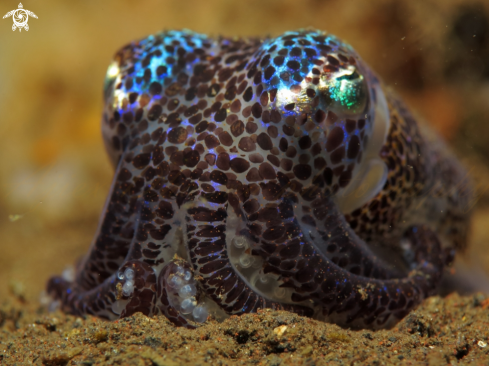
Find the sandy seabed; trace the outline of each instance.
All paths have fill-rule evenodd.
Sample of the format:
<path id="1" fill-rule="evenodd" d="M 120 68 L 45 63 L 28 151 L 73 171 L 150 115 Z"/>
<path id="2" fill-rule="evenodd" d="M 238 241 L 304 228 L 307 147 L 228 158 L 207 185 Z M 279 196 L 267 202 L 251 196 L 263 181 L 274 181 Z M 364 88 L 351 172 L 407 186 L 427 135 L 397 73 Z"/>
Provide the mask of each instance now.
<path id="1" fill-rule="evenodd" d="M 431 297 L 392 329 L 376 331 L 364 330 L 355 331 L 281 311 L 265 310 L 258 313 L 232 317 L 221 323 L 211 320 L 195 330 L 174 327 L 165 317 L 148 318 L 139 313 L 119 321 L 109 322 L 90 317 L 83 318 L 66 315 L 60 312 L 50 313 L 34 305 L 22 304 L 20 300 L 13 298 L 0 307 L 0 364 L 11 365 L 143 365 L 167 366 L 188 365 L 318 365 L 489 365 L 489 316 L 488 312 L 489 298 L 481 294 L 464 297 L 454 294 L 445 298 Z"/>

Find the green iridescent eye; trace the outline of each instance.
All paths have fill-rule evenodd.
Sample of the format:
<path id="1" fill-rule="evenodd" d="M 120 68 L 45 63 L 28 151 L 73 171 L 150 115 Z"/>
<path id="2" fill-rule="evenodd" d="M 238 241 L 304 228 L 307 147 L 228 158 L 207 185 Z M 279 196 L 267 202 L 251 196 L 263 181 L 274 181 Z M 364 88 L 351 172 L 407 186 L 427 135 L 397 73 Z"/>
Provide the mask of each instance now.
<path id="1" fill-rule="evenodd" d="M 365 110 L 368 95 L 367 91 L 367 87 L 363 76 L 356 71 L 352 73 L 343 75 L 329 79 L 322 88 L 322 92 L 325 97 L 328 108 L 338 113 L 354 114 L 361 113 Z"/>

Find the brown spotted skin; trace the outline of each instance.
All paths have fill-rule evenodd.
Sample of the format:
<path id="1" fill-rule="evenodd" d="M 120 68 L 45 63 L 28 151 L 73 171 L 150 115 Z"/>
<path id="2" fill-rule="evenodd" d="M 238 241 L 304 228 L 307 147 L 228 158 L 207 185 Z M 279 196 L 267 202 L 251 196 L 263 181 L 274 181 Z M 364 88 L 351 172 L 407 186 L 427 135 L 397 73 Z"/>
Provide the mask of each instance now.
<path id="1" fill-rule="evenodd" d="M 78 266 L 73 283 L 59 277 L 49 280 L 48 291 L 65 311 L 77 314 L 93 314 L 113 320 L 140 311 L 149 316 L 163 314 L 178 325 L 193 327 L 197 324 L 179 308 L 179 294 L 168 281 L 185 269 L 197 286 L 195 302 L 207 307 L 215 317 L 250 312 L 263 308 L 283 309 L 349 326 L 378 328 L 391 325 L 436 291 L 445 265 L 453 259 L 455 249 L 465 248 L 470 190 L 464 170 L 436 137 L 424 132 L 399 99 L 385 88 L 350 46 L 335 37 L 317 30 L 299 30 L 271 39 L 214 39 L 188 31 L 168 31 L 130 44 L 119 51 L 107 73 L 102 130 L 108 153 L 116 168 L 113 184 L 91 250 Z M 382 261 L 371 247 L 376 245 L 396 249 L 404 263 L 397 267 Z M 120 294 L 127 268 L 134 270 L 133 292 Z"/>
<path id="2" fill-rule="evenodd" d="M 429 141 L 423 136 L 417 123 L 404 104 L 392 92 L 388 97 L 389 107 L 391 115 L 391 126 L 387 140 L 379 153 L 388 168 L 388 178 L 382 190 L 369 202 L 345 216 L 351 227 L 366 241 L 394 242 L 405 230 L 405 226 L 400 224 L 404 220 L 412 221 L 413 214 L 419 222 L 429 223 L 445 240 L 452 249 L 465 250 L 468 225 L 471 189 L 467 173 L 458 165 L 454 163 L 440 141 Z M 434 212 L 439 206 L 440 212 Z M 443 206 L 438 202 L 443 200 Z M 436 201 L 437 205 L 429 201 Z"/>

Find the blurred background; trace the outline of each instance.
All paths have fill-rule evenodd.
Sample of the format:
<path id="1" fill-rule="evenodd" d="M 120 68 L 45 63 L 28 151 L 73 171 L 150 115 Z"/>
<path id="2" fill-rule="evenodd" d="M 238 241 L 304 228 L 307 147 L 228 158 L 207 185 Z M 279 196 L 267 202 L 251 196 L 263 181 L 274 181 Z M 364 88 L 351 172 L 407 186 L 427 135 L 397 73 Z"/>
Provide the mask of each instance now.
<path id="1" fill-rule="evenodd" d="M 23 6 L 37 15 L 39 19 L 29 18 L 29 31 L 12 32 L 12 17 L 0 20 L 0 301 L 11 294 L 36 302 L 49 276 L 61 272 L 88 250 L 110 185 L 113 172 L 103 148 L 99 125 L 102 107 L 102 86 L 107 67 L 115 51 L 130 41 L 164 29 L 187 28 L 212 35 L 241 36 L 275 36 L 287 30 L 310 26 L 333 33 L 351 44 L 389 86 L 401 94 L 416 113 L 431 124 L 445 138 L 468 167 L 476 185 L 474 222 L 468 256 L 473 258 L 474 267 L 489 268 L 489 0 L 429 0 L 421 1 L 399 0 L 250 0 L 242 1 L 222 0 L 134 1 L 124 0 L 42 1 L 24 0 Z M 4 14 L 18 7 L 17 0 L 2 0 L 0 4 L 0 13 Z"/>

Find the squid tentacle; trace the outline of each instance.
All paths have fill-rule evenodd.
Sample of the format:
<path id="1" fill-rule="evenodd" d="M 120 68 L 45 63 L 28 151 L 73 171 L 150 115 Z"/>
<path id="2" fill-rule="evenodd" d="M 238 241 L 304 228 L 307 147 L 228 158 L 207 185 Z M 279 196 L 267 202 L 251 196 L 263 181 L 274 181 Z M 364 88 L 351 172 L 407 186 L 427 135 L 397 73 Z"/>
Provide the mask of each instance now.
<path id="1" fill-rule="evenodd" d="M 201 201 L 194 207 L 188 209 L 187 224 L 187 234 L 189 254 L 196 273 L 201 278 L 200 282 L 208 295 L 225 311 L 230 314 L 237 314 L 251 312 L 255 312 L 259 309 L 269 308 L 293 311 L 302 315 L 312 316 L 312 310 L 306 307 L 289 304 L 282 304 L 276 301 L 272 301 L 268 298 L 254 291 L 251 285 L 242 279 L 230 263 L 226 242 L 230 238 L 226 237 L 227 204 L 228 193 L 221 191 L 212 196 L 207 195 L 205 200 Z"/>

